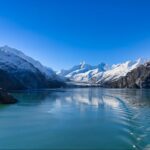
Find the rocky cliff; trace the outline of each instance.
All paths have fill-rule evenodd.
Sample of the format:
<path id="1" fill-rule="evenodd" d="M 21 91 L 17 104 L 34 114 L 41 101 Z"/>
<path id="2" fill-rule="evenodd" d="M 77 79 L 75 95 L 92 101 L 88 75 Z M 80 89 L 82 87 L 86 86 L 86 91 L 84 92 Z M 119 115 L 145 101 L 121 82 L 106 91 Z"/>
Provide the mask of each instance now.
<path id="1" fill-rule="evenodd" d="M 112 82 L 107 82 L 101 83 L 102 87 L 119 88 L 150 88 L 150 62 L 148 62 L 146 63 L 142 65 L 141 65 L 130 72 L 128 72 L 126 76 L 120 78 Z"/>

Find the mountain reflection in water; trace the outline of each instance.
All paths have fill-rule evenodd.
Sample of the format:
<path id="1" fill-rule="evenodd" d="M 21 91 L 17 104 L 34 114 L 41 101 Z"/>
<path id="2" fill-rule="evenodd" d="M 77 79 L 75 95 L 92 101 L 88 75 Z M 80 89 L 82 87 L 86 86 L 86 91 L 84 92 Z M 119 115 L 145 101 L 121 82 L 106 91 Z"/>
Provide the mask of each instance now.
<path id="1" fill-rule="evenodd" d="M 0 149 L 74 149 L 126 149 L 150 149 L 150 126 L 149 128 L 150 120 L 150 90 L 116 89 L 85 88 L 84 88 L 78 88 L 74 89 L 70 89 L 48 90 L 24 92 L 17 92 L 12 94 L 21 101 L 17 104 L 4 107 L 0 107 Z"/>

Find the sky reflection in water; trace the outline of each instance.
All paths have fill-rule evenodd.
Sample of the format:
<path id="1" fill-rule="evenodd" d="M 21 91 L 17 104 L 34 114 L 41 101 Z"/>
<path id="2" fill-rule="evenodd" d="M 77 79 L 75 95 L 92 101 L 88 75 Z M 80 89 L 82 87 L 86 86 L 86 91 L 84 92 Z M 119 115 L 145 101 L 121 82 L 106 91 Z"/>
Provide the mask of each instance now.
<path id="1" fill-rule="evenodd" d="M 91 88 L 80 89 L 71 89 L 51 90 L 13 93 L 20 101 L 18 104 L 0 108 L 0 149 L 7 149 L 11 148 L 18 149 L 22 148 L 29 149 L 40 149 L 38 148 L 52 149 L 56 148 L 61 149 L 71 148 L 78 149 L 86 148 L 91 149 L 150 149 L 150 126 L 149 128 L 150 120 L 150 91 L 148 90 L 107 89 Z"/>

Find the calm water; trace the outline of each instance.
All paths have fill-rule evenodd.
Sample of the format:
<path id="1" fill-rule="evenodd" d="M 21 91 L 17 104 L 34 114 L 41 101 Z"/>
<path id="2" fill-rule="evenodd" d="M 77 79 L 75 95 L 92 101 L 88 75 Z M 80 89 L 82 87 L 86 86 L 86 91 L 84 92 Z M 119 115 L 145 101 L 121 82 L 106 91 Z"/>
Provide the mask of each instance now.
<path id="1" fill-rule="evenodd" d="M 80 89 L 71 89 L 53 90 L 49 90 L 34 92 L 23 92 L 13 93 L 14 96 L 19 99 L 20 102 L 14 105 L 4 106 L 0 106 L 0 149 L 4 150 L 5 149 L 59 149 L 102 149 L 121 150 L 123 149 L 128 150 L 133 149 L 150 150 L 150 90 L 123 90 L 115 89 L 84 88 Z"/>

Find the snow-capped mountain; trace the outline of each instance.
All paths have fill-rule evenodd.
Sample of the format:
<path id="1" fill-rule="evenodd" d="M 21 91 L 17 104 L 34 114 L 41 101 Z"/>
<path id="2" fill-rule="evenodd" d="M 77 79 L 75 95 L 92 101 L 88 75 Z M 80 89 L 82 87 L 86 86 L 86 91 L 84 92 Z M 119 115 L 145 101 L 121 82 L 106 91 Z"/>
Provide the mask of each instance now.
<path id="1" fill-rule="evenodd" d="M 90 78 L 100 72 L 103 72 L 107 70 L 107 65 L 103 63 L 100 64 L 96 66 L 94 66 L 87 64 L 84 62 L 80 63 L 80 64 L 75 66 L 68 70 L 62 70 L 58 73 L 59 75 L 70 79 L 71 80 L 78 82 L 88 82 Z"/>
<path id="2" fill-rule="evenodd" d="M 79 65 L 75 66 L 68 70 L 61 70 L 58 74 L 63 76 L 74 82 L 82 83 L 97 84 L 101 84 L 108 81 L 114 81 L 124 76 L 126 76 L 126 74 L 139 66 L 144 63 L 145 63 L 145 61 L 141 59 L 138 59 L 138 60 L 131 62 L 133 61 L 128 61 L 123 63 L 110 66 L 104 63 L 102 63 L 96 66 L 92 66 L 88 64 L 82 63 Z"/>
<path id="3" fill-rule="evenodd" d="M 146 63 L 140 65 L 134 69 L 128 72 L 126 75 L 119 78 L 115 80 L 111 81 L 106 81 L 101 84 L 103 87 L 114 88 L 150 88 L 150 61 L 149 61 L 145 62 Z"/>
<path id="4" fill-rule="evenodd" d="M 0 87 L 8 89 L 13 89 L 13 87 L 16 87 L 16 89 L 25 88 L 45 88 L 53 86 L 58 83 L 63 81 L 60 81 L 60 77 L 51 69 L 44 66 L 39 62 L 26 55 L 20 51 L 17 50 L 13 48 L 7 47 L 9 46 L 3 46 L 5 47 L 0 47 Z"/>
<path id="5" fill-rule="evenodd" d="M 5 47 L 0 47 L 0 62 L 7 63 L 5 64 L 11 65 L 12 65 L 12 64 L 17 66 L 19 70 L 20 69 L 24 69 L 31 70 L 33 71 L 31 65 L 33 66 L 43 73 L 47 78 L 56 77 L 56 75 L 54 71 L 51 70 L 53 69 L 44 66 L 38 61 L 35 60 L 28 56 L 27 56 L 22 52 L 16 49 L 8 47 L 9 46 L 3 46 Z M 28 62 L 26 63 L 22 63 L 20 62 L 21 60 L 24 61 Z M 10 59 L 7 59 L 8 58 Z"/>
<path id="6" fill-rule="evenodd" d="M 97 86 L 119 88 L 131 87 L 146 88 L 150 88 L 150 61 L 146 60 L 139 59 L 135 61 L 127 61 L 123 63 L 117 64 L 110 66 L 104 63 L 100 63 L 99 65 L 93 66 L 84 62 L 80 63 L 80 64 L 75 66 L 68 70 L 62 70 L 56 74 L 52 69 L 44 66 L 39 62 L 19 51 L 15 49 L 5 46 L 3 47 L 0 47 L 0 88 L 11 90 L 19 89 L 30 89 L 47 88 L 60 87 L 68 85 L 69 86 Z M 67 83 L 66 85 L 65 80 Z"/>

